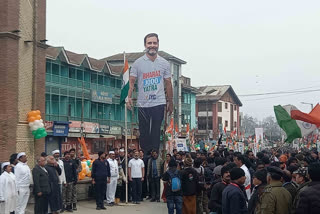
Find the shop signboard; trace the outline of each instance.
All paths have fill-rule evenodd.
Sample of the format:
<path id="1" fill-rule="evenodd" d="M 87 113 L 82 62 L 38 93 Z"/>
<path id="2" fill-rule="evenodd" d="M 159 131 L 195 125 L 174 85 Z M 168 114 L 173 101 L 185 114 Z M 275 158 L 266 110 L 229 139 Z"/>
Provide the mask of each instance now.
<path id="1" fill-rule="evenodd" d="M 91 100 L 92 102 L 96 102 L 103 103 L 112 104 L 112 94 L 108 92 L 104 91 L 95 90 L 91 90 Z"/>
<path id="2" fill-rule="evenodd" d="M 85 133 L 99 133 L 99 125 L 98 123 L 84 122 L 83 123 L 83 129 Z M 81 121 L 70 121 L 71 123 L 69 125 L 69 132 L 80 132 L 81 130 Z"/>
<path id="3" fill-rule="evenodd" d="M 104 125 L 100 125 L 99 130 L 100 134 L 109 134 L 110 132 L 110 126 Z"/>
<path id="4" fill-rule="evenodd" d="M 121 127 L 115 126 L 111 126 L 110 129 L 110 134 L 115 135 L 121 135 L 122 134 L 121 131 Z"/>
<path id="5" fill-rule="evenodd" d="M 53 136 L 61 136 L 65 137 L 68 136 L 69 130 L 69 122 L 67 121 L 54 121 L 53 126 Z"/>

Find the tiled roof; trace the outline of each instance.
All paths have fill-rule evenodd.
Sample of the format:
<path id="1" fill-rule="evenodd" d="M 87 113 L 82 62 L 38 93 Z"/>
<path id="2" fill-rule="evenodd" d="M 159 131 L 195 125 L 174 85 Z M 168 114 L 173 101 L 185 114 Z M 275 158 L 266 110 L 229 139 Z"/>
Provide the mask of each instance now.
<path id="1" fill-rule="evenodd" d="M 231 86 L 232 85 L 223 85 L 219 86 L 203 86 L 198 88 L 200 92 L 200 93 L 196 95 L 197 102 L 198 101 L 203 101 L 207 100 L 216 101 L 220 100 L 225 93 L 229 91 L 230 91 L 230 93 L 233 97 L 239 106 L 242 106 L 242 104 L 240 100 L 236 94 Z"/>
<path id="2" fill-rule="evenodd" d="M 79 66 L 83 65 L 88 68 L 98 72 L 106 72 L 111 74 L 112 75 L 117 76 L 121 76 L 122 66 L 113 66 L 109 65 L 108 61 L 104 60 L 101 60 L 93 58 L 87 56 L 87 54 L 79 54 L 66 50 L 62 47 L 55 47 L 49 46 L 46 50 L 46 57 L 50 59 L 56 60 L 59 56 L 64 56 L 59 59 L 71 65 L 78 66 Z"/>

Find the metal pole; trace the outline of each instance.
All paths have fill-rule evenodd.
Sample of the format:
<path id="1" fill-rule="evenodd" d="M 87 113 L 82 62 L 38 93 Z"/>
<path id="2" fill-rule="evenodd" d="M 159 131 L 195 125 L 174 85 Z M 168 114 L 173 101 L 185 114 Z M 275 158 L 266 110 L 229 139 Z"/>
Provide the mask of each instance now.
<path id="1" fill-rule="evenodd" d="M 126 174 L 127 180 L 128 181 L 128 151 L 127 136 L 127 108 L 125 103 L 125 155 L 126 167 L 125 171 L 126 169 Z M 128 183 L 127 181 L 126 183 L 126 203 L 128 203 Z"/>

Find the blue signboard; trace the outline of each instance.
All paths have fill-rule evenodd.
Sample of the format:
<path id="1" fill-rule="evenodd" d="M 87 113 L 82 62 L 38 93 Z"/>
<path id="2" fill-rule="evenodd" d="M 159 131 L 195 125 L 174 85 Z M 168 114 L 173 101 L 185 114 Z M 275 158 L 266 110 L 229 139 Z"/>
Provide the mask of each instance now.
<path id="1" fill-rule="evenodd" d="M 112 94 L 108 92 L 105 91 L 91 90 L 91 100 L 94 102 L 98 102 L 103 103 L 112 104 Z"/>
<path id="2" fill-rule="evenodd" d="M 60 136 L 67 137 L 69 132 L 69 123 L 71 122 L 65 121 L 54 121 L 53 126 L 53 136 Z"/>

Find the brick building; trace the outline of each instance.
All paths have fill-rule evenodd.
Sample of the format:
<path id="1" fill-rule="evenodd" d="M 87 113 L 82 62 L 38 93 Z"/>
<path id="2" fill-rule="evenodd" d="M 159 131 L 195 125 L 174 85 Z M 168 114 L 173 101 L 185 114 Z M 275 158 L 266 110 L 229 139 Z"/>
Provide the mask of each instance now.
<path id="1" fill-rule="evenodd" d="M 224 129 L 229 133 L 233 131 L 239 132 L 240 118 L 239 109 L 242 105 L 240 100 L 230 85 L 225 85 L 221 86 L 203 86 L 198 89 L 202 92 L 196 95 L 196 115 L 198 118 L 198 131 L 197 133 L 198 137 L 215 139 L 218 137 L 218 133 L 224 131 Z"/>
<path id="2" fill-rule="evenodd" d="M 27 123 L 27 114 L 30 110 L 39 109 L 42 113 L 42 117 L 44 117 L 45 103 L 45 50 L 47 46 L 45 45 L 46 33 L 46 0 L 31 0 L 27 1 L 19 0 L 2 0 L 0 10 L 0 73 L 1 77 L 0 86 L 0 148 L 0 162 L 8 160 L 10 154 L 18 152 L 25 151 L 29 157 L 29 163 L 31 167 L 34 163 L 34 158 L 44 150 L 44 139 L 34 140 Z"/>

